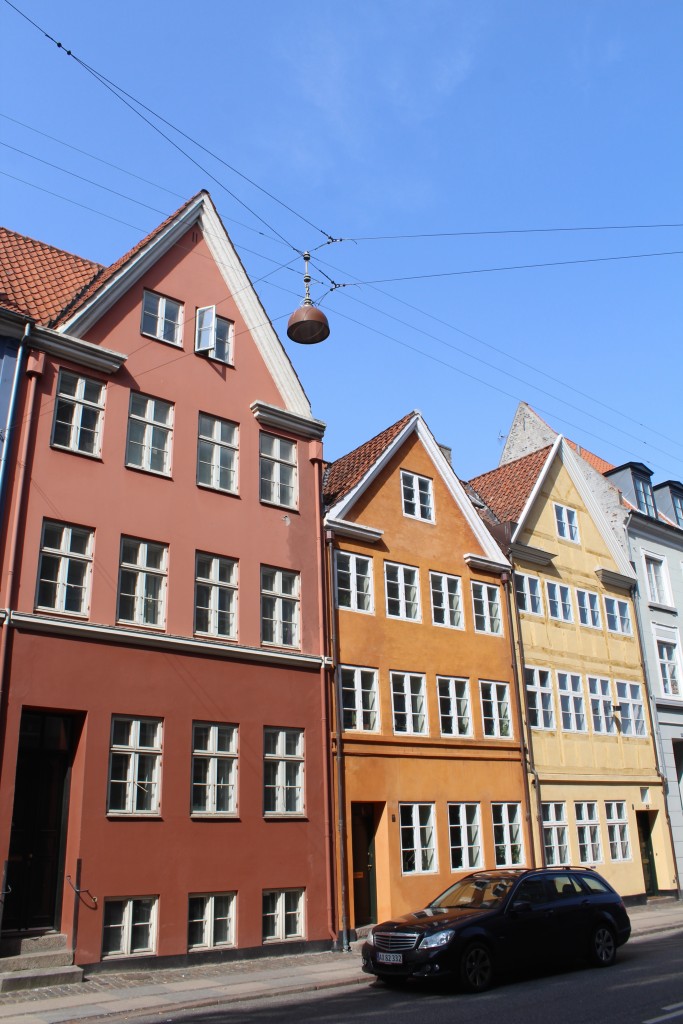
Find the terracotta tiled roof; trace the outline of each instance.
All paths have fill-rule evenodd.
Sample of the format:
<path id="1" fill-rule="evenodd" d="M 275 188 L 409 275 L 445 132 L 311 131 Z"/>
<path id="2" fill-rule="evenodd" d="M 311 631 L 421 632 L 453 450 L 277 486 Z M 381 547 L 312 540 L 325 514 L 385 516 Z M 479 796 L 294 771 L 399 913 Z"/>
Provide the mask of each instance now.
<path id="1" fill-rule="evenodd" d="M 411 412 L 376 436 L 329 465 L 324 479 L 323 490 L 324 505 L 328 508 L 335 504 L 352 490 L 381 456 L 409 422 L 417 413 Z"/>
<path id="2" fill-rule="evenodd" d="M 29 317 L 44 326 L 52 325 L 62 310 L 79 293 L 101 274 L 104 269 L 101 265 L 84 259 L 4 228 L 0 228 L 0 306 Z"/>
<path id="3" fill-rule="evenodd" d="M 552 446 L 547 446 L 472 479 L 468 482 L 493 512 L 500 522 L 518 522 L 521 514 L 550 453 Z"/>
<path id="4" fill-rule="evenodd" d="M 615 468 L 615 465 L 610 463 L 581 446 L 578 445 L 573 441 L 566 439 L 569 446 L 589 464 L 601 474 L 603 474 Z"/>
<path id="5" fill-rule="evenodd" d="M 55 327 L 69 319 L 80 306 L 94 295 L 103 285 L 161 233 L 180 214 L 203 193 L 199 193 L 184 204 L 111 266 L 106 267 L 4 228 L 0 228 L 0 306 L 31 318 L 43 326 Z"/>

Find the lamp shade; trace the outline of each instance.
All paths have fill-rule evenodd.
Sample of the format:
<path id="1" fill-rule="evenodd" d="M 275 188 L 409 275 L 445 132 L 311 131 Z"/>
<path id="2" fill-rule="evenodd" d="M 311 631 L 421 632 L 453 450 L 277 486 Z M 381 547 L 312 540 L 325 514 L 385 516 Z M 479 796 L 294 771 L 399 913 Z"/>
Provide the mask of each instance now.
<path id="1" fill-rule="evenodd" d="M 330 334 L 329 323 L 324 313 L 318 308 L 309 303 L 305 303 L 290 316 L 287 327 L 287 335 L 293 341 L 300 344 L 316 344 L 325 340 Z"/>

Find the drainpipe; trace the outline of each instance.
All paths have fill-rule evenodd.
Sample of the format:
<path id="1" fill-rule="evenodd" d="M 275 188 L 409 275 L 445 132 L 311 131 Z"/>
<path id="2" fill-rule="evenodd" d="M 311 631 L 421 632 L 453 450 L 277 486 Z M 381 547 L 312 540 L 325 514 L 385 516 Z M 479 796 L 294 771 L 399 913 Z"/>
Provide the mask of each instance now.
<path id="1" fill-rule="evenodd" d="M 537 822 L 542 836 L 542 819 L 540 783 L 534 760 L 532 740 L 529 728 L 529 713 L 526 689 L 523 679 L 520 681 L 519 665 L 524 666 L 524 655 L 519 612 L 512 591 L 512 577 L 506 573 L 501 577 L 504 585 L 512 652 L 512 669 L 519 699 L 517 702 L 519 735 L 524 740 L 523 744 L 525 772 L 533 776 L 534 784 Z M 536 866 L 535 830 L 531 826 L 530 831 L 532 863 Z M 528 820 L 531 821 L 531 808 L 526 785 L 525 796 L 527 800 L 527 810 Z M 544 845 L 541 841 L 541 866 L 546 867 Z M 522 702 L 524 706 L 524 715 L 522 715 Z M 511 555 L 507 553 L 510 559 L 514 568 Z M 513 618 L 513 604 L 515 609 Z"/>
<path id="2" fill-rule="evenodd" d="M 318 648 L 322 655 L 320 674 L 321 725 L 323 789 L 324 797 L 324 823 L 326 897 L 327 924 L 330 937 L 336 941 L 337 933 L 335 925 L 336 911 L 334 903 L 333 852 L 334 848 L 332 827 L 330 771 L 329 764 L 329 704 L 327 680 L 327 625 L 325 591 L 326 582 L 325 561 L 325 548 L 322 527 L 322 471 L 323 463 L 321 458 L 314 458 L 315 482 L 315 489 L 317 501 L 316 514 L 316 529 L 317 537 L 316 556 L 318 563 L 318 605 L 319 627 Z"/>
<path id="3" fill-rule="evenodd" d="M 638 585 L 637 579 L 630 590 L 635 612 L 636 625 L 640 662 L 648 696 L 647 704 L 651 730 L 654 738 L 655 766 L 662 785 L 664 797 L 664 809 L 671 846 L 674 869 L 674 880 L 677 891 L 677 899 L 681 898 L 680 883 L 672 825 L 670 817 L 667 797 L 669 790 L 668 779 L 661 769 L 663 758 L 663 741 L 650 677 L 648 673 L 643 640 L 643 629 L 640 611 L 640 602 L 636 598 L 636 592 Z M 630 511 L 626 521 L 625 533 L 626 533 L 629 561 L 634 564 L 629 527 L 632 518 Z"/>
<path id="4" fill-rule="evenodd" d="M 343 952 L 350 952 L 348 895 L 347 876 L 348 869 L 344 774 L 345 770 L 342 736 L 342 720 L 343 708 L 337 618 L 334 607 L 333 592 L 334 550 L 334 531 L 326 530 L 328 580 L 327 593 L 329 611 L 330 643 L 334 681 L 335 741 L 336 793 L 338 813 L 337 825 L 339 849 L 339 882 L 341 907 L 342 947 Z"/>

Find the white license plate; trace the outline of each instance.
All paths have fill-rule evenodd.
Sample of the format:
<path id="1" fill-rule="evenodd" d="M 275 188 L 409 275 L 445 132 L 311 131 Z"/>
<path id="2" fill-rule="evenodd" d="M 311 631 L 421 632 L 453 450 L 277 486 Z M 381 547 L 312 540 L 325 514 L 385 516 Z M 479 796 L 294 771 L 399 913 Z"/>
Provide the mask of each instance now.
<path id="1" fill-rule="evenodd" d="M 403 960 L 402 954 L 398 953 L 377 952 L 376 957 L 377 961 L 381 963 L 402 964 Z"/>

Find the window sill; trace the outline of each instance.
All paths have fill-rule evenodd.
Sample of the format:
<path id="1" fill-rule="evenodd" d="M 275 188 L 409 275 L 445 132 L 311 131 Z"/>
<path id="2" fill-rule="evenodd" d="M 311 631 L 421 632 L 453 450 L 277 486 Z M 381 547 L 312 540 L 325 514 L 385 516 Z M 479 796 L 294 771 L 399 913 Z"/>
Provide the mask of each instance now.
<path id="1" fill-rule="evenodd" d="M 124 627 L 138 630 L 145 633 L 150 633 L 162 635 L 166 634 L 166 626 L 157 626 L 150 624 L 138 623 L 133 621 L 116 619 L 116 624 Z"/>
<path id="2" fill-rule="evenodd" d="M 164 821 L 163 816 L 158 812 L 107 811 L 106 816 L 108 820 L 129 820 Z"/>
<path id="3" fill-rule="evenodd" d="M 131 471 L 163 479 L 172 480 L 173 478 L 171 473 L 166 473 L 131 464 L 125 463 L 125 468 Z"/>
<path id="4" fill-rule="evenodd" d="M 678 611 L 675 606 L 653 602 L 648 602 L 648 606 L 650 610 L 661 612 L 665 612 L 673 615 L 677 615 Z"/>
<path id="5" fill-rule="evenodd" d="M 141 331 L 141 336 L 142 336 L 182 351 L 184 350 L 182 340 L 179 342 L 171 341 L 161 338 L 156 335 Z"/>
<path id="6" fill-rule="evenodd" d="M 421 624 L 423 619 L 419 618 L 409 618 L 401 616 L 393 615 L 387 613 L 386 616 L 387 620 L 391 621 L 402 622 L 417 624 Z"/>
<path id="7" fill-rule="evenodd" d="M 240 497 L 240 492 L 217 487 L 197 481 L 197 487 L 204 491 L 213 492 L 219 494 L 236 498 Z"/>
<path id="8" fill-rule="evenodd" d="M 41 614 L 47 614 L 51 616 L 62 618 L 69 620 L 74 620 L 87 621 L 89 617 L 89 612 L 70 612 L 45 606 L 35 606 L 35 612 Z"/>
<path id="9" fill-rule="evenodd" d="M 259 500 L 261 505 L 268 507 L 284 510 L 299 515 L 299 506 L 291 506 L 275 502 L 269 501 L 266 499 L 260 498 Z"/>
<path id="10" fill-rule="evenodd" d="M 53 443 L 50 446 L 52 450 L 59 452 L 83 457 L 92 461 L 103 462 L 101 452 L 93 453 L 73 449 L 63 446 L 62 446 Z"/>
<path id="11" fill-rule="evenodd" d="M 237 645 L 238 641 L 238 636 L 230 637 L 195 631 L 193 635 L 201 640 L 205 640 L 217 643 L 224 643 L 227 645 Z"/>
<path id="12" fill-rule="evenodd" d="M 273 649 L 286 651 L 301 652 L 301 645 L 292 645 L 278 644 L 274 642 L 261 641 L 262 646 L 267 649 Z"/>
<path id="13" fill-rule="evenodd" d="M 196 821 L 224 821 L 234 821 L 238 822 L 241 820 L 240 815 L 236 812 L 191 812 L 191 820 Z"/>
<path id="14" fill-rule="evenodd" d="M 292 820 L 304 822 L 309 820 L 307 814 L 303 812 L 265 812 L 263 816 L 263 821 L 290 821 Z"/>

